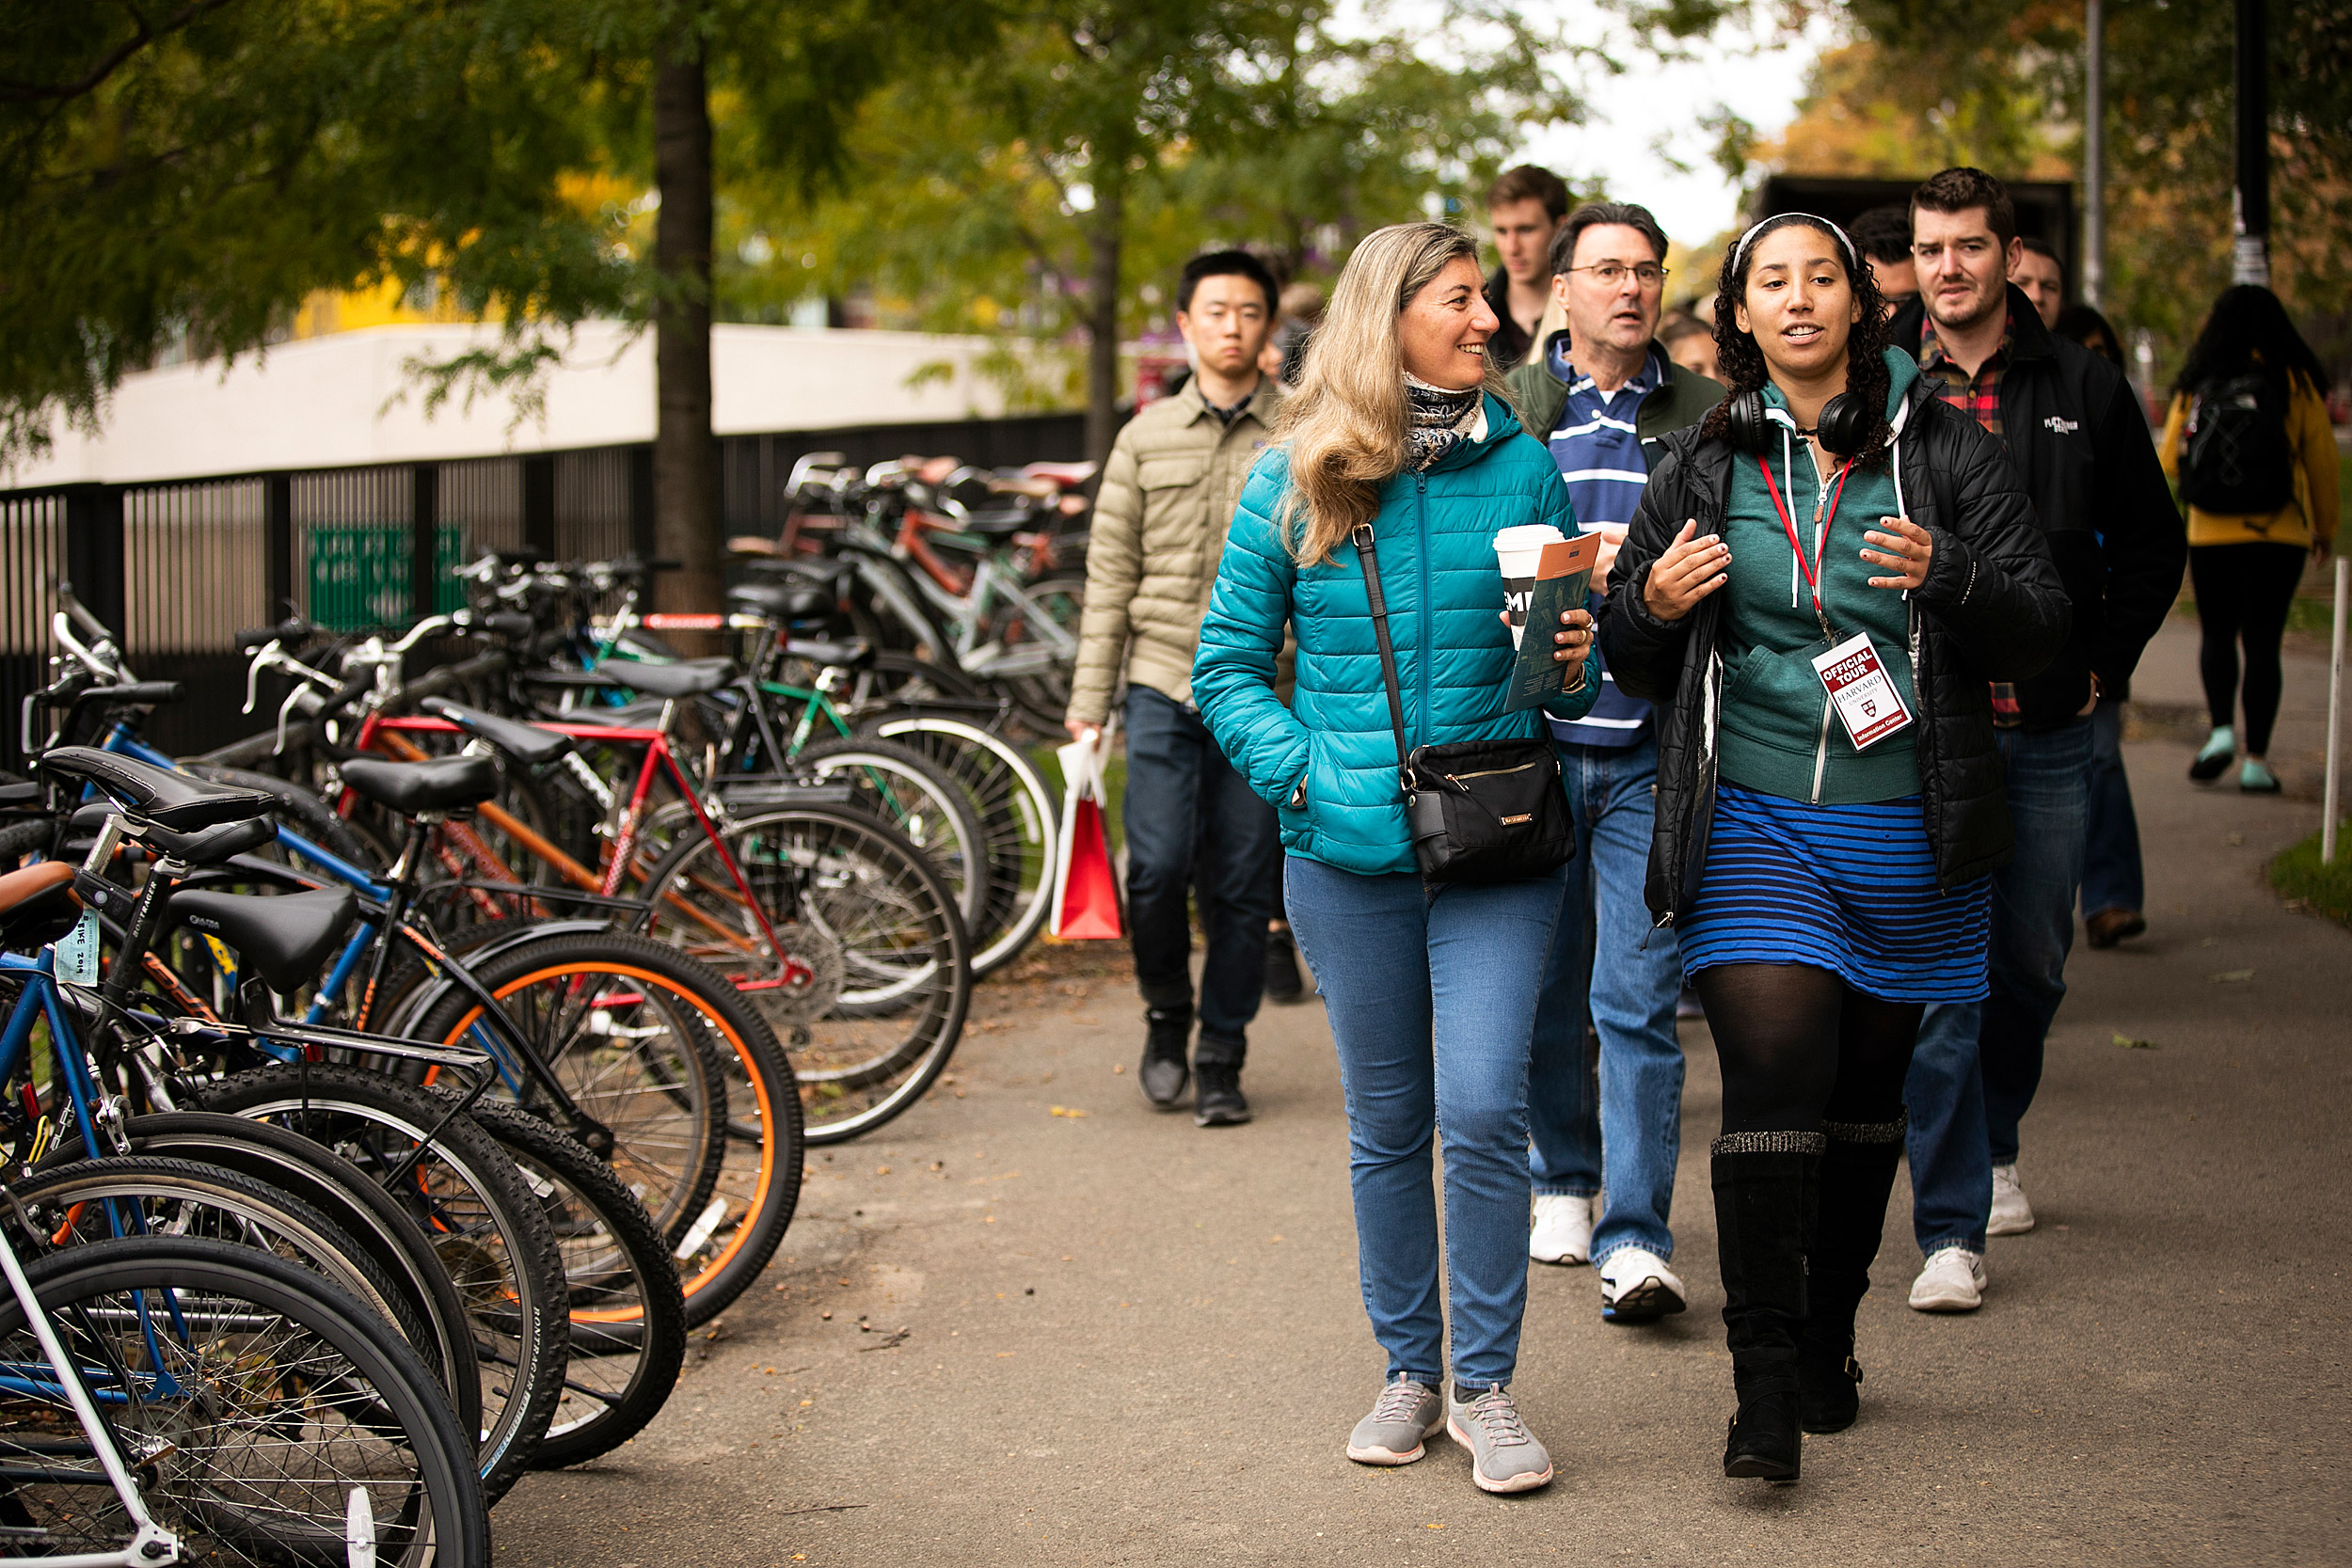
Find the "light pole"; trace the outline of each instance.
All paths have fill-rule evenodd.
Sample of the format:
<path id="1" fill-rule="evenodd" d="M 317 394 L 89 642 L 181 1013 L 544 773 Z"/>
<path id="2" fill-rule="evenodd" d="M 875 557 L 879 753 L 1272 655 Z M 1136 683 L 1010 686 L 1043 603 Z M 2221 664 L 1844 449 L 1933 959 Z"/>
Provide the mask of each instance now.
<path id="1" fill-rule="evenodd" d="M 2081 286 L 2084 300 L 2096 309 L 2104 309 L 2105 259 L 2104 79 L 2104 0 L 2087 0 L 2086 92 L 2084 135 L 2084 198 L 2085 205 Z"/>
<path id="2" fill-rule="evenodd" d="M 2268 230 L 2268 168 L 2265 0 L 2235 0 L 2234 57 L 2234 166 L 2233 283 L 2269 286 Z"/>

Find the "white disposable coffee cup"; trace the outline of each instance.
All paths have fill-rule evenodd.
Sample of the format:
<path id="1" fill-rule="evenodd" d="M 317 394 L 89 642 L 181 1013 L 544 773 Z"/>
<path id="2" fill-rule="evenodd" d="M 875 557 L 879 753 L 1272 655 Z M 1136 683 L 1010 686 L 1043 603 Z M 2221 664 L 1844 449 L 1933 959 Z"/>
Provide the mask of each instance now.
<path id="1" fill-rule="evenodd" d="M 1558 528 L 1545 523 L 1514 526 L 1499 531 L 1493 540 L 1504 583 L 1504 602 L 1515 651 L 1523 640 L 1526 614 L 1536 579 L 1542 550 L 1547 545 L 1565 542 L 1566 537 Z"/>

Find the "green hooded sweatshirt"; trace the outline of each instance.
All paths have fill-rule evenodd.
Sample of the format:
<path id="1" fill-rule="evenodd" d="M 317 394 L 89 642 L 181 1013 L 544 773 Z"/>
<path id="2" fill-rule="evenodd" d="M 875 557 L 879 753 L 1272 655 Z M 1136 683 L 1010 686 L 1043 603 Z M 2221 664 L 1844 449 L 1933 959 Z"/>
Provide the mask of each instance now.
<path id="1" fill-rule="evenodd" d="M 1791 434 L 1759 458 L 1741 452 L 1733 463 L 1724 535 L 1731 551 L 1719 758 L 1721 778 L 1761 792 L 1820 804 L 1851 804 L 1901 799 L 1920 792 L 1915 754 L 1917 721 L 1859 752 L 1834 710 L 1812 659 L 1857 633 L 1867 633 L 1907 708 L 1917 714 L 1909 648 L 1909 606 L 1901 590 L 1870 587 L 1868 579 L 1888 570 L 1861 560 L 1865 533 L 1899 512 L 1892 462 L 1846 471 L 1841 494 L 1835 467 L 1824 482 L 1818 474 L 1808 443 Z M 1820 615 L 1765 479 L 1767 466 L 1810 563 L 1815 543 L 1814 512 L 1832 495 L 1838 497 L 1820 564 Z M 1913 357 L 1889 348 L 1884 355 L 1892 375 L 1886 412 L 1891 420 L 1919 372 Z M 1768 384 L 1763 394 L 1769 409 L 1787 410 L 1780 391 Z"/>

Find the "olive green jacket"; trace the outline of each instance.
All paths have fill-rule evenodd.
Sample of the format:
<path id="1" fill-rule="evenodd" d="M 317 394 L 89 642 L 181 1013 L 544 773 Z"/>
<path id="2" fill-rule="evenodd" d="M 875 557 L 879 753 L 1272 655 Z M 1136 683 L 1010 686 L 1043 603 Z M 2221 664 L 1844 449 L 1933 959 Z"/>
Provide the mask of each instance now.
<path id="1" fill-rule="evenodd" d="M 1636 417 L 1637 436 L 1644 450 L 1644 459 L 1654 467 L 1658 453 L 1651 449 L 1665 434 L 1698 423 L 1724 398 L 1724 388 L 1714 381 L 1675 365 L 1654 341 L 1651 346 L 1665 368 L 1661 383 L 1644 399 Z M 1505 382 L 1525 429 L 1540 442 L 1548 442 L 1566 402 L 1567 388 L 1549 368 L 1553 341 L 1567 335 L 1559 331 L 1547 340 L 1540 356 L 1508 372 Z"/>
<path id="2" fill-rule="evenodd" d="M 1191 701 L 1191 673 L 1200 634 L 1239 495 L 1253 463 L 1269 441 L 1281 388 L 1267 379 L 1229 427 L 1209 411 L 1195 378 L 1175 394 L 1145 407 L 1120 431 L 1108 459 L 1096 500 L 1087 561 L 1088 582 L 1068 717 L 1072 722 L 1103 723 L 1120 677 L 1185 705 Z"/>

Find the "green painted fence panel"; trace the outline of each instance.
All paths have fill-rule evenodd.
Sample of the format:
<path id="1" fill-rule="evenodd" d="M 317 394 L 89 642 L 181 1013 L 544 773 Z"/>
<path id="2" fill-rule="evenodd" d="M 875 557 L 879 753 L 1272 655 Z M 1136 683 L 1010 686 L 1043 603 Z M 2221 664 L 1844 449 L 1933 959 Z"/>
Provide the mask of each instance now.
<path id="1" fill-rule="evenodd" d="M 379 627 L 403 627 L 412 623 L 412 527 L 405 523 L 314 525 L 308 531 L 308 619 L 333 631 L 358 631 Z M 440 525 L 436 531 L 434 612 L 446 613 L 465 605 L 463 586 L 453 574 L 468 557 L 461 525 Z"/>

